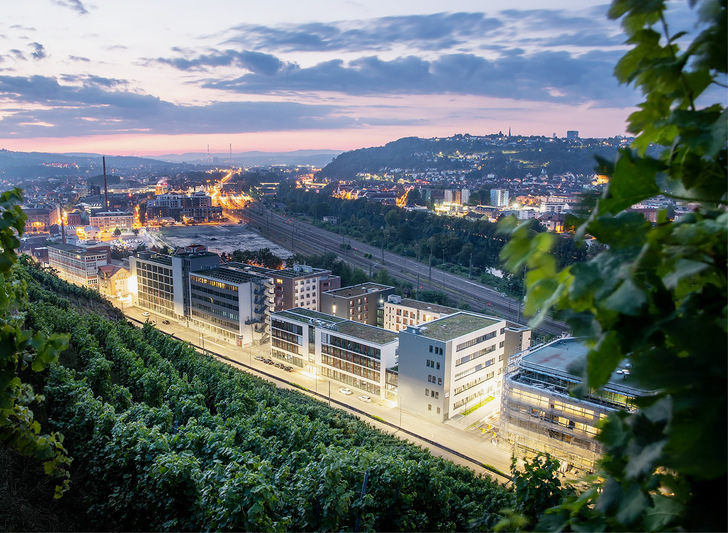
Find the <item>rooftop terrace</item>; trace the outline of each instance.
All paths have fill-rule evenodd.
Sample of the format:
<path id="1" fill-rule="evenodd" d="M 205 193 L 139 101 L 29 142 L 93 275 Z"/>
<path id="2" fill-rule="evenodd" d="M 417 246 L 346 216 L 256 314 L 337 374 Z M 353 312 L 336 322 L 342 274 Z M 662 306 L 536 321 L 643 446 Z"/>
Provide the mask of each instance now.
<path id="1" fill-rule="evenodd" d="M 493 325 L 498 323 L 499 321 L 481 315 L 459 312 L 458 313 L 429 322 L 423 326 L 419 326 L 420 334 L 425 337 L 442 341 L 448 341 Z"/>

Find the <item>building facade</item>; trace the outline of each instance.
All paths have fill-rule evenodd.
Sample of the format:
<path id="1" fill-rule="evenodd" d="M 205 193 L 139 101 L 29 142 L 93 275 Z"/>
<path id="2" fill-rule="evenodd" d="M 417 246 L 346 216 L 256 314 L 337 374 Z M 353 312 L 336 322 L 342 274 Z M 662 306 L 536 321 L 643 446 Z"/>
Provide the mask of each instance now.
<path id="1" fill-rule="evenodd" d="M 394 287 L 373 283 L 365 283 L 361 284 L 327 291 L 321 294 L 321 312 L 329 314 L 345 319 L 381 327 L 384 321 L 384 303 L 394 292 Z"/>
<path id="2" fill-rule="evenodd" d="M 404 329 L 408 326 L 415 326 L 446 316 L 454 314 L 461 311 L 455 308 L 424 302 L 395 295 L 390 295 L 384 303 L 384 310 L 383 315 L 384 319 L 382 328 L 392 331 L 399 331 Z"/>
<path id="3" fill-rule="evenodd" d="M 239 263 L 227 263 L 242 269 L 246 269 L 252 272 L 257 272 L 272 277 L 274 281 L 274 303 L 276 311 L 300 307 L 317 311 L 321 310 L 321 296 L 323 292 L 340 288 L 341 278 L 332 274 L 330 270 L 316 268 L 306 265 L 295 265 L 290 268 L 278 270 Z"/>
<path id="4" fill-rule="evenodd" d="M 460 415 L 465 416 L 482 408 L 482 416 L 497 407 L 504 367 L 509 356 L 505 352 L 507 321 L 471 313 L 459 312 L 418 326 L 409 326 L 399 332 L 398 399 L 403 409 L 437 421 L 443 421 Z"/>
<path id="5" fill-rule="evenodd" d="M 570 465 L 590 472 L 603 453 L 603 447 L 595 438 L 597 432 L 596 423 L 618 409 L 635 410 L 634 399 L 649 393 L 637 388 L 631 380 L 628 366 L 623 366 L 613 374 L 601 391 L 590 391 L 582 398 L 570 397 L 570 390 L 581 383 L 580 378 L 569 371 L 573 366 L 585 360 L 588 349 L 579 339 L 568 338 L 557 340 L 524 352 L 513 358 L 509 365 L 503 387 L 500 418 L 500 445 L 510 451 L 517 457 L 532 456 L 540 452 L 548 453 L 563 462 L 562 466 Z"/>
<path id="6" fill-rule="evenodd" d="M 52 244 L 47 246 L 48 252 L 48 265 L 58 271 L 58 276 L 72 283 L 92 288 L 98 289 L 98 271 L 100 267 L 108 264 L 109 260 L 108 247 L 92 248 L 87 248 L 66 244 Z"/>
<path id="7" fill-rule="evenodd" d="M 239 346 L 268 341 L 268 326 L 273 304 L 273 288 L 272 279 L 264 275 L 244 272 L 223 266 L 190 274 L 190 326 L 205 334 Z"/>
<path id="8" fill-rule="evenodd" d="M 112 298 L 119 297 L 126 297 L 129 293 L 129 287 L 128 283 L 131 275 L 128 269 L 120 265 L 109 264 L 98 268 L 98 288 L 101 293 Z"/>
<path id="9" fill-rule="evenodd" d="M 36 205 L 23 207 L 23 210 L 27 217 L 25 228 L 26 233 L 48 233 L 51 226 L 59 225 L 61 221 L 61 214 L 59 206 L 49 206 Z"/>
<path id="10" fill-rule="evenodd" d="M 304 308 L 289 309 L 271 314 L 271 354 L 274 359 L 281 360 L 323 379 L 331 380 L 377 399 L 385 399 L 387 369 L 396 366 L 398 339 L 397 334 L 383 329 Z"/>
<path id="11" fill-rule="evenodd" d="M 218 221 L 223 218 L 222 207 L 212 205 L 212 198 L 204 192 L 199 191 L 190 195 L 184 194 L 158 194 L 152 199 L 147 201 L 146 211 L 147 223 L 168 218 L 180 222 L 186 221 L 199 222 L 207 222 Z"/>
<path id="12" fill-rule="evenodd" d="M 199 246 L 191 246 L 179 250 L 172 255 L 166 255 L 149 252 L 139 252 L 129 258 L 131 275 L 130 286 L 134 305 L 176 320 L 182 320 L 189 316 L 191 298 L 189 285 L 190 273 L 215 268 L 219 265 L 219 256 Z"/>
<path id="13" fill-rule="evenodd" d="M 133 228 L 134 220 L 134 216 L 133 212 L 107 211 L 109 212 L 100 212 L 90 215 L 89 220 L 89 225 L 97 227 L 102 231 L 106 231 L 110 233 L 117 229 L 122 230 L 130 230 Z"/>

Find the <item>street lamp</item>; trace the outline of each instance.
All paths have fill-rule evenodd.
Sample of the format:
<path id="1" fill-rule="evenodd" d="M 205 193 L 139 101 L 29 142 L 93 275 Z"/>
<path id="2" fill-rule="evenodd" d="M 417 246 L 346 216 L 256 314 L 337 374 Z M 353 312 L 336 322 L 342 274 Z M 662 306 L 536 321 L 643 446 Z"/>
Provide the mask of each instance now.
<path id="1" fill-rule="evenodd" d="M 400 396 L 400 409 L 399 426 L 401 430 L 402 424 L 402 406 L 404 397 L 402 396 Z"/>

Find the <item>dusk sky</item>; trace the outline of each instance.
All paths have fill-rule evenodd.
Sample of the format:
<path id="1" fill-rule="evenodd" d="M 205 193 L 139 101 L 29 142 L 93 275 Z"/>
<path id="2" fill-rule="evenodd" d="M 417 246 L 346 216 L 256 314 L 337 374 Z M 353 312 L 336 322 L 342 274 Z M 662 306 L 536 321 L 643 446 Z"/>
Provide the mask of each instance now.
<path id="1" fill-rule="evenodd" d="M 567 130 L 579 130 L 582 137 L 625 134 L 625 120 L 641 97 L 630 88 L 618 85 L 611 74 L 615 63 L 625 50 L 619 24 L 606 18 L 607 4 L 587 0 L 435 1 L 342 1 L 152 0 L 25 0 L 4 3 L 0 31 L 0 148 L 22 151 L 86 152 L 145 155 L 205 151 L 208 144 L 211 152 L 261 150 L 331 149 L 344 150 L 380 145 L 404 136 L 436 137 L 462 133 L 481 135 L 512 129 L 514 134 L 565 135 Z"/>

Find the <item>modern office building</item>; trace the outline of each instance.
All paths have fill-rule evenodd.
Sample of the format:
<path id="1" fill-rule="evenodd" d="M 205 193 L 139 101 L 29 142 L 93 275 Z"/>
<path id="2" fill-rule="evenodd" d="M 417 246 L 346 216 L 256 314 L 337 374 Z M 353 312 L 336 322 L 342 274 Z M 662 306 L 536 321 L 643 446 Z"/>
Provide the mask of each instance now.
<path id="1" fill-rule="evenodd" d="M 408 326 L 415 326 L 446 316 L 461 312 L 458 309 L 408 298 L 403 298 L 397 295 L 389 295 L 387 299 L 384 303 L 384 310 L 383 315 L 384 319 L 382 328 L 392 331 L 399 331 L 404 329 Z"/>
<path id="2" fill-rule="evenodd" d="M 321 293 L 321 312 L 333 315 L 341 318 L 375 326 L 382 326 L 384 321 L 384 303 L 394 291 L 394 287 L 369 282 L 328 291 Z"/>
<path id="3" fill-rule="evenodd" d="M 295 265 L 289 268 L 278 270 L 240 263 L 228 263 L 228 265 L 273 277 L 274 283 L 274 302 L 276 311 L 300 307 L 320 311 L 322 293 L 328 291 L 340 288 L 341 278 L 332 274 L 330 270 L 316 268 L 306 265 Z"/>
<path id="4" fill-rule="evenodd" d="M 134 213 L 132 212 L 109 211 L 105 212 L 101 211 L 90 215 L 89 220 L 89 225 L 97 227 L 102 231 L 106 231 L 110 233 L 117 229 L 122 230 L 130 230 L 133 228 L 134 220 Z"/>
<path id="5" fill-rule="evenodd" d="M 267 341 L 270 315 L 273 305 L 273 288 L 272 279 L 262 274 L 242 271 L 223 265 L 216 268 L 190 273 L 190 326 L 202 333 L 240 346 Z"/>
<path id="6" fill-rule="evenodd" d="M 48 265 L 58 271 L 59 277 L 75 284 L 98 289 L 98 273 L 99 267 L 109 264 L 109 248 L 105 246 L 99 247 L 81 247 L 68 244 L 51 244 L 47 246 L 48 252 Z"/>
<path id="7" fill-rule="evenodd" d="M 611 376 L 608 383 L 600 391 L 591 391 L 582 398 L 569 396 L 570 389 L 581 383 L 580 378 L 569 371 L 575 365 L 585 360 L 588 349 L 579 339 L 565 338 L 527 350 L 513 358 L 508 367 L 503 387 L 500 418 L 500 445 L 513 453 L 516 457 L 532 456 L 540 452 L 545 452 L 579 469 L 591 470 L 604 451 L 602 445 L 594 439 L 597 432 L 596 423 L 613 411 L 620 409 L 630 411 L 635 409 L 634 399 L 649 393 L 636 387 L 631 378 L 628 365 L 624 365 Z"/>
<path id="8" fill-rule="evenodd" d="M 219 255 L 206 251 L 205 246 L 191 246 L 180 249 L 172 255 L 164 255 L 146 251 L 137 253 L 129 258 L 131 275 L 130 284 L 134 305 L 176 320 L 182 320 L 189 315 L 191 297 L 189 281 L 191 272 L 213 269 L 219 265 Z"/>
<path id="9" fill-rule="evenodd" d="M 286 362 L 319 377 L 335 381 L 365 393 L 375 399 L 385 399 L 386 369 L 396 366 L 398 339 L 397 334 L 383 329 L 304 308 L 289 309 L 271 314 L 271 354 L 273 358 Z"/>
<path id="10" fill-rule="evenodd" d="M 510 328 L 505 320 L 472 313 L 458 312 L 421 325 L 408 326 L 399 332 L 398 399 L 403 409 L 434 420 L 441 421 L 467 415 L 480 409 L 483 416 L 497 408 L 504 367 L 510 354 L 506 352 L 506 330 Z M 530 331 L 525 327 L 518 332 L 512 331 L 512 337 L 521 336 L 521 343 L 530 341 Z"/>

